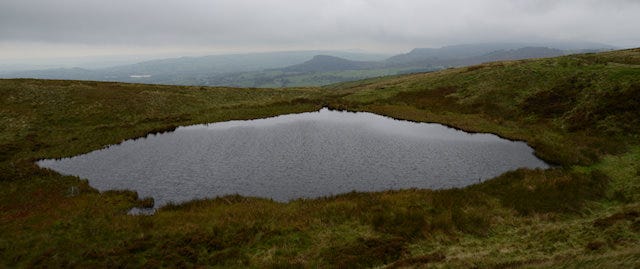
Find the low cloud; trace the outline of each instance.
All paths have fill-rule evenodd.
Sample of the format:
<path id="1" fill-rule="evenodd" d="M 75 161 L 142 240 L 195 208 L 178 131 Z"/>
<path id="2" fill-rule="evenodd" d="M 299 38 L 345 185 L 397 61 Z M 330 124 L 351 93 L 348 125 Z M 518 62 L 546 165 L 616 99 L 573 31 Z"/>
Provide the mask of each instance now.
<path id="1" fill-rule="evenodd" d="M 376 0 L 335 0 L 331 1 L 309 0 L 123 0 L 3 0 L 0 4 L 0 46 L 16 48 L 7 50 L 0 56 L 8 57 L 21 51 L 11 44 L 41 44 L 46 51 L 47 44 L 58 46 L 81 46 L 161 48 L 165 47 L 190 49 L 194 47 L 224 50 L 263 50 L 360 48 L 374 50 L 399 50 L 414 47 L 440 46 L 445 44 L 504 41 L 579 40 L 599 42 L 620 46 L 640 46 L 640 1 L 622 0 L 570 0 L 562 1 L 488 0 L 484 1 L 470 0 L 443 1 L 407 0 L 390 1 Z"/>

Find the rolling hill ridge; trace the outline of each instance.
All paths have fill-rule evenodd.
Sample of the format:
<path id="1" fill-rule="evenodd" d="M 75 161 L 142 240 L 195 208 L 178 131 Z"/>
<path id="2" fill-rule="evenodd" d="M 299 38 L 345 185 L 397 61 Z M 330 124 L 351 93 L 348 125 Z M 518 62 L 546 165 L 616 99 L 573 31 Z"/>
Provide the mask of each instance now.
<path id="1" fill-rule="evenodd" d="M 430 71 L 446 68 L 479 64 L 485 62 L 559 56 L 567 54 L 610 49 L 608 45 L 584 43 L 571 44 L 559 43 L 540 44 L 530 43 L 486 43 L 449 46 L 436 49 L 428 48 L 417 48 L 408 53 L 389 57 L 384 55 L 346 52 L 314 51 L 283 52 L 187 57 L 147 61 L 135 64 L 96 69 L 66 68 L 0 73 L 0 77 L 11 78 L 31 78 L 112 81 L 138 83 L 182 85 L 253 87 L 321 86 L 340 82 L 357 80 L 372 77 Z"/>

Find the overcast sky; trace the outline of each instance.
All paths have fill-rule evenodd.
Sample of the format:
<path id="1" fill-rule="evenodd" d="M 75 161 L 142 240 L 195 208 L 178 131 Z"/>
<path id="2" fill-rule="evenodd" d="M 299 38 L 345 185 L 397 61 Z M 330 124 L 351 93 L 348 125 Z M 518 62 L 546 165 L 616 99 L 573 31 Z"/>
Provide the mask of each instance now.
<path id="1" fill-rule="evenodd" d="M 371 51 L 400 52 L 416 47 L 437 47 L 450 44 L 503 41 L 528 41 L 567 40 L 600 42 L 622 47 L 640 47 L 640 0 L 442 0 L 161 0 L 0 0 L 0 60 L 47 57 L 65 57 L 151 53 L 195 54 L 312 49 L 361 49 Z"/>

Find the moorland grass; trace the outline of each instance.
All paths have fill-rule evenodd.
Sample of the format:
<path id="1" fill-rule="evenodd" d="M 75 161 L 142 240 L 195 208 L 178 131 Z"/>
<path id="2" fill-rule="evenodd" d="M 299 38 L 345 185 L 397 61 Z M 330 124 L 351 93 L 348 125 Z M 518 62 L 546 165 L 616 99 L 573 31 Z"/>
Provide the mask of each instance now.
<path id="1" fill-rule="evenodd" d="M 431 73 L 371 79 L 316 88 L 284 89 L 245 89 L 166 86 L 92 82 L 37 80 L 0 80 L 0 264 L 11 267 L 187 267 L 206 265 L 214 267 L 421 267 L 632 267 L 640 265 L 640 147 L 639 143 L 640 49 L 546 59 L 492 63 Z M 148 202 L 129 191 L 97 192 L 84 180 L 41 169 L 33 164 L 35 159 L 71 156 L 152 132 L 166 131 L 181 125 L 237 119 L 245 119 L 316 110 L 322 106 L 355 111 L 367 111 L 407 120 L 442 123 L 469 131 L 494 133 L 507 138 L 522 140 L 535 148 L 537 155 L 556 166 L 547 170 L 520 169 L 467 188 L 446 190 L 406 190 L 371 193 L 348 193 L 330 197 L 281 203 L 259 198 L 230 196 L 165 206 L 152 216 L 127 216 L 128 209 Z"/>

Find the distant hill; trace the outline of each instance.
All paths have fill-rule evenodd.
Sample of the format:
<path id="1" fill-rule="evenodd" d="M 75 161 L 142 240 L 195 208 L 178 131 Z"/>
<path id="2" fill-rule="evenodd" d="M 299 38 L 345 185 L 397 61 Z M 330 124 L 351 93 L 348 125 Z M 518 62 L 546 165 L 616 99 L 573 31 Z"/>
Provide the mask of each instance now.
<path id="1" fill-rule="evenodd" d="M 257 71 L 274 68 L 278 68 L 301 63 L 318 54 L 324 54 L 328 56 L 341 57 L 353 60 L 379 60 L 384 58 L 384 55 L 344 52 L 320 51 L 295 51 L 291 52 L 282 52 L 260 53 L 204 56 L 202 57 L 186 57 L 148 61 L 136 64 L 103 69 L 103 71 L 114 73 L 146 73 L 154 75 L 161 74 L 220 74 L 225 73 Z"/>
<path id="2" fill-rule="evenodd" d="M 325 55 L 318 55 L 303 63 L 282 68 L 256 72 L 249 72 L 233 74 L 228 74 L 206 78 L 202 85 L 218 85 L 242 87 L 277 87 L 300 86 L 318 86 L 373 77 L 434 71 L 445 68 L 473 65 L 489 62 L 507 60 L 553 57 L 571 54 L 567 51 L 544 47 L 527 47 L 511 49 L 490 50 L 490 47 L 483 47 L 468 51 L 462 55 L 475 55 L 477 56 L 461 57 L 452 53 L 444 53 L 442 57 L 425 57 L 416 56 L 416 60 L 407 59 L 405 63 L 397 60 L 405 56 L 399 57 L 395 56 L 383 61 L 374 62 L 356 61 Z M 429 55 L 435 50 L 429 49 L 425 50 L 415 49 L 407 55 L 419 54 Z M 480 51 L 489 51 L 488 53 L 478 54 Z M 459 47 L 455 50 L 463 48 Z"/>
<path id="3" fill-rule="evenodd" d="M 463 58 L 456 57 L 452 58 L 428 58 L 418 61 L 414 61 L 407 63 L 388 63 L 389 66 L 428 66 L 445 68 L 446 67 L 455 67 L 479 64 L 487 62 L 510 60 L 516 60 L 538 58 L 555 57 L 570 54 L 572 52 L 546 47 L 522 47 L 524 48 L 510 49 L 502 49 L 476 56 Z"/>
<path id="4" fill-rule="evenodd" d="M 494 51 L 508 49 L 513 49 L 521 47 L 525 47 L 525 45 L 505 44 L 468 44 L 464 45 L 447 46 L 440 48 L 416 48 L 405 54 L 401 54 L 388 58 L 385 62 L 392 64 L 408 64 L 422 62 L 432 60 L 432 61 L 446 59 L 460 59 L 480 56 Z"/>
<path id="5" fill-rule="evenodd" d="M 87 80 L 152 83 L 161 84 L 174 84 L 197 85 L 205 78 L 222 74 L 259 71 L 267 69 L 280 68 L 301 63 L 319 54 L 345 58 L 356 61 L 377 61 L 385 59 L 390 55 L 339 51 L 318 51 L 299 51 L 217 55 L 197 57 L 184 57 L 153 60 L 132 64 L 96 69 L 68 68 L 43 69 L 39 70 L 28 70 L 0 73 L 0 77 L 7 78 L 31 78 Z"/>
<path id="6" fill-rule="evenodd" d="M 287 72 L 299 72 L 303 73 L 314 72 L 342 71 L 347 70 L 359 70 L 379 68 L 384 67 L 384 64 L 380 62 L 376 62 L 354 61 L 333 56 L 325 55 L 315 55 L 312 59 L 301 64 L 294 65 L 280 69 L 281 70 Z"/>
<path id="7" fill-rule="evenodd" d="M 0 73 L 0 77 L 109 81 L 138 83 L 182 85 L 257 87 L 318 86 L 373 77 L 433 71 L 444 68 L 472 65 L 494 61 L 552 57 L 581 52 L 609 50 L 611 46 L 601 44 L 600 43 L 551 43 L 547 44 L 525 43 L 490 43 L 457 45 L 438 48 L 416 48 L 407 53 L 393 56 L 352 52 L 328 51 L 303 51 L 260 53 L 187 57 L 153 60 L 132 64 L 98 69 L 62 68 Z"/>
<path id="8" fill-rule="evenodd" d="M 522 59 L 541 58 L 555 57 L 564 55 L 569 54 L 569 52 L 557 49 L 545 47 L 527 47 L 523 48 L 506 50 L 501 50 L 492 52 L 479 57 L 477 58 L 485 62 L 491 61 L 514 60 Z"/>
<path id="9" fill-rule="evenodd" d="M 556 42 L 554 43 L 490 43 L 468 44 L 455 45 L 438 48 L 418 48 L 414 49 L 408 53 L 396 55 L 387 59 L 386 62 L 394 64 L 406 64 L 438 59 L 459 59 L 480 57 L 487 54 L 497 51 L 512 50 L 529 47 L 544 47 L 557 49 L 573 53 L 588 51 L 598 51 L 615 49 L 615 47 L 605 44 L 585 42 Z"/>

